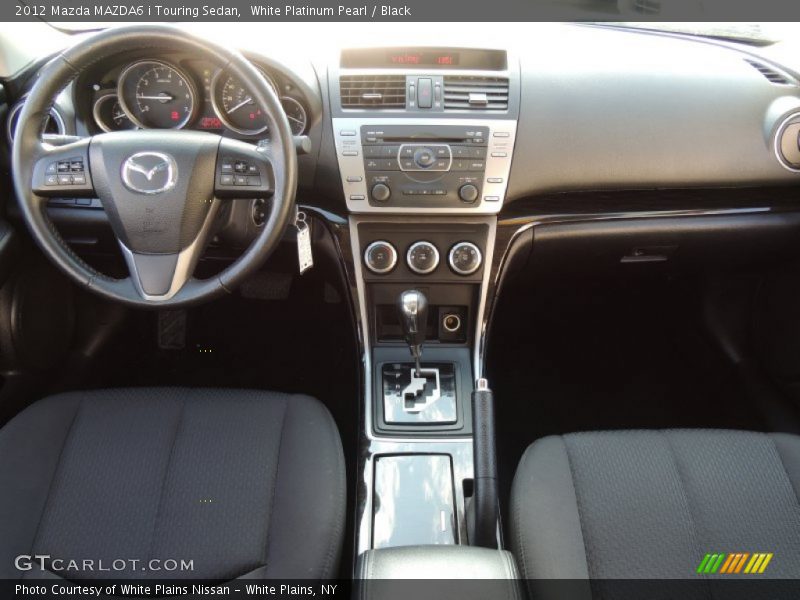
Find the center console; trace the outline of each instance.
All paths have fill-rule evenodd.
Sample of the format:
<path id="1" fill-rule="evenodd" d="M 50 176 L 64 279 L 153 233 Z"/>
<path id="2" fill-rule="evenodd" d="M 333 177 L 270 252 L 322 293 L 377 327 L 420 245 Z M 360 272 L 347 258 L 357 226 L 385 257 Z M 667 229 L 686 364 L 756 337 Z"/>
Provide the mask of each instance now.
<path id="1" fill-rule="evenodd" d="M 343 193 L 349 213 L 349 239 L 365 370 L 363 442 L 359 467 L 357 554 L 413 545 L 468 546 L 478 539 L 469 526 L 476 483 L 472 397 L 483 370 L 480 353 L 486 300 L 494 258 L 496 219 L 505 197 L 513 155 L 520 96 L 519 65 L 505 51 L 440 48 L 372 48 L 343 52 L 339 65 L 328 72 L 333 134 Z"/>

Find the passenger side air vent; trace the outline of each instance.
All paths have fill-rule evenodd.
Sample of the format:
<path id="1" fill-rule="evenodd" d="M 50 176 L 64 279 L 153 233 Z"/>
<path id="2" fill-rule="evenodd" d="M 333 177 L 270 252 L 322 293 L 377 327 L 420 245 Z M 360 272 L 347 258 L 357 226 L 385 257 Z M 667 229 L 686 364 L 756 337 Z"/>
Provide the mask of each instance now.
<path id="1" fill-rule="evenodd" d="M 444 76 L 444 110 L 507 110 L 508 104 L 509 80 L 504 77 L 462 76 Z"/>
<path id="2" fill-rule="evenodd" d="M 405 75 L 343 75 L 340 79 L 341 106 L 345 109 L 375 109 L 406 108 Z"/>
<path id="3" fill-rule="evenodd" d="M 790 77 L 768 65 L 751 59 L 745 59 L 745 61 L 758 71 L 768 80 L 772 83 L 778 85 L 795 85 L 795 82 Z"/>

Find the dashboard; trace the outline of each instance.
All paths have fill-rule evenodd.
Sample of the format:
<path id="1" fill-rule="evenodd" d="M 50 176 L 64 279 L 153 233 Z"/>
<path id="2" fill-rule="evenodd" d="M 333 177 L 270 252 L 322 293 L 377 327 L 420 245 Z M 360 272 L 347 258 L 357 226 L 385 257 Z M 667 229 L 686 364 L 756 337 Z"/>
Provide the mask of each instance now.
<path id="1" fill-rule="evenodd" d="M 501 43 L 466 42 L 456 31 L 441 32 L 434 46 L 411 43 L 401 31 L 383 37 L 382 44 L 340 47 L 328 39 L 332 51 L 303 53 L 284 40 L 271 46 L 267 36 L 241 35 L 236 42 L 276 91 L 295 135 L 309 138 L 308 149 L 300 156 L 299 201 L 336 214 L 421 214 L 492 215 L 565 206 L 576 193 L 624 194 L 634 190 L 715 190 L 718 198 L 733 190 L 770 186 L 786 189 L 800 182 L 800 146 L 793 140 L 800 128 L 800 63 L 775 51 L 709 40 L 607 27 L 543 24 L 505 27 Z M 133 128 L 178 128 L 208 131 L 256 143 L 268 143 L 269 132 L 247 89 L 227 73 L 189 54 L 142 49 L 100 59 L 59 96 L 45 132 L 80 136 Z M 9 102 L 6 125 L 12 135 L 15 115 L 46 56 L 29 55 L 28 63 L 3 80 Z"/>

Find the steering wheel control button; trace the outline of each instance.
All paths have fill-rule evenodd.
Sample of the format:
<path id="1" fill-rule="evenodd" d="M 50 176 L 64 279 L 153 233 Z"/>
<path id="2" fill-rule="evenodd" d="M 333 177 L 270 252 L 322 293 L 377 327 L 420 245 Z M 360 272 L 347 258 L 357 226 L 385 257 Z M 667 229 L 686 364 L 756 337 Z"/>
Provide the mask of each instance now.
<path id="1" fill-rule="evenodd" d="M 471 184 L 465 184 L 460 188 L 458 193 L 461 200 L 466 203 L 474 203 L 477 199 L 479 195 L 479 190 L 475 185 Z"/>
<path id="2" fill-rule="evenodd" d="M 262 183 L 258 166 L 253 162 L 242 159 L 235 159 L 231 157 L 223 157 L 220 162 L 219 168 L 218 181 L 220 186 L 229 186 L 240 187 L 244 186 L 253 187 L 260 187 Z"/>
<path id="3" fill-rule="evenodd" d="M 433 243 L 426 241 L 418 241 L 411 245 L 408 250 L 406 258 L 408 266 L 412 271 L 418 274 L 423 275 L 431 273 L 438 267 L 440 258 L 438 250 Z"/>
<path id="4" fill-rule="evenodd" d="M 395 268 L 397 261 L 397 252 L 392 244 L 382 240 L 372 243 L 367 246 L 364 255 L 364 260 L 367 267 L 370 271 L 376 274 L 385 274 L 390 272 Z"/>
<path id="5" fill-rule="evenodd" d="M 474 244 L 470 242 L 462 241 L 454 245 L 449 252 L 448 261 L 450 267 L 457 275 L 467 276 L 476 272 L 480 267 L 482 263 L 482 254 L 479 248 Z"/>
<path id="6" fill-rule="evenodd" d="M 386 202 L 390 199 L 391 195 L 391 189 L 387 185 L 382 183 L 378 183 L 372 187 L 371 193 L 374 200 L 378 202 Z"/>
<path id="7" fill-rule="evenodd" d="M 74 158 L 60 161 L 55 161 L 47 165 L 45 172 L 44 182 L 46 186 L 84 186 L 87 181 L 85 174 L 84 161 L 80 158 Z"/>

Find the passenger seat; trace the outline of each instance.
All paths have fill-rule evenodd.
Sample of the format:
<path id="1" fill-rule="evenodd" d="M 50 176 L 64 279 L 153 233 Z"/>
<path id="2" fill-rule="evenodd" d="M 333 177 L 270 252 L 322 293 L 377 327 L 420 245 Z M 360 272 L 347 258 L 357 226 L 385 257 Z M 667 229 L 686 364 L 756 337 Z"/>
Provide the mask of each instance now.
<path id="1" fill-rule="evenodd" d="M 524 579 L 690 579 L 707 575 L 701 566 L 706 554 L 771 553 L 766 572 L 768 578 L 800 578 L 800 435 L 719 430 L 647 430 L 580 433 L 542 438 L 526 450 L 517 471 L 511 492 L 511 544 Z"/>

